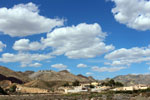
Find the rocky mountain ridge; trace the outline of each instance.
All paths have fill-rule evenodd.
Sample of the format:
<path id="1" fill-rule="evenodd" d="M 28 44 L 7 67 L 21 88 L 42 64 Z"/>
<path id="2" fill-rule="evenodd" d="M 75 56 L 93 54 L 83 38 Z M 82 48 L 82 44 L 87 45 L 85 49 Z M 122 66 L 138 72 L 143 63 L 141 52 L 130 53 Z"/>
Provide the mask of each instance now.
<path id="1" fill-rule="evenodd" d="M 72 82 L 76 80 L 80 81 L 81 82 L 91 82 L 96 80 L 92 77 L 87 77 L 80 74 L 81 75 L 75 75 L 66 70 L 63 70 L 58 72 L 50 70 L 44 70 L 36 72 L 32 71 L 27 71 L 23 72 L 19 71 L 19 72 L 11 70 L 5 67 L 1 66 L 0 67 L 0 81 L 7 80 L 11 81 L 15 83 L 27 83 L 31 81 L 33 81 L 35 83 L 36 81 L 33 80 L 40 80 L 37 82 L 42 81 L 43 82 L 48 81 L 48 82 L 52 81 L 52 82 L 56 81 L 59 82 L 57 81 L 62 82 L 60 81 L 65 82 Z M 16 81 L 16 82 L 12 80 L 18 80 L 19 82 Z"/>
<path id="2" fill-rule="evenodd" d="M 141 74 L 137 75 L 129 74 L 127 75 L 123 75 L 117 76 L 113 78 L 114 80 L 122 83 L 127 86 L 131 85 L 144 84 L 149 85 L 150 83 L 150 74 L 145 75 Z"/>

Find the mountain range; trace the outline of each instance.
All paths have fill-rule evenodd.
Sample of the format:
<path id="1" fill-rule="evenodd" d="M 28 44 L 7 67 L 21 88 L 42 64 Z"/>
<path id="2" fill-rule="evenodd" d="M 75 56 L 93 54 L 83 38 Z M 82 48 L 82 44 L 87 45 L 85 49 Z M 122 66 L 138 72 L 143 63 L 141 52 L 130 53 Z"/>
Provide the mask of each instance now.
<path id="1" fill-rule="evenodd" d="M 19 71 L 19 72 L 11 70 L 5 67 L 1 66 L 0 67 L 0 86 L 3 87 L 10 85 L 11 83 L 15 83 L 22 84 L 29 87 L 49 88 L 54 87 L 58 87 L 64 85 L 66 82 L 71 83 L 77 80 L 80 82 L 84 83 L 98 81 L 91 77 L 92 76 L 87 77 L 80 74 L 79 75 L 75 75 L 66 70 L 63 70 L 58 72 L 50 70 L 44 70 L 35 72 L 33 71 L 27 71 L 23 72 Z M 122 83 L 126 86 L 134 85 L 139 84 L 144 84 L 149 85 L 150 83 L 150 74 L 144 75 L 134 75 L 128 74 L 130 75 L 123 75 L 117 76 L 113 78 L 114 80 Z M 105 81 L 109 80 L 107 79 L 99 82 Z"/>
<path id="2" fill-rule="evenodd" d="M 80 74 L 79 75 L 75 75 L 66 70 L 63 70 L 58 72 L 50 70 L 44 70 L 36 72 L 32 71 L 27 71 L 23 72 L 19 71 L 19 72 L 14 71 L 2 66 L 0 66 L 0 86 L 5 86 L 4 83 L 7 84 L 13 83 L 24 84 L 26 86 L 33 87 L 46 88 L 57 87 L 61 86 L 67 82 L 70 83 L 76 81 L 76 80 L 80 82 L 90 82 L 97 81 L 92 77 L 87 77 Z"/>

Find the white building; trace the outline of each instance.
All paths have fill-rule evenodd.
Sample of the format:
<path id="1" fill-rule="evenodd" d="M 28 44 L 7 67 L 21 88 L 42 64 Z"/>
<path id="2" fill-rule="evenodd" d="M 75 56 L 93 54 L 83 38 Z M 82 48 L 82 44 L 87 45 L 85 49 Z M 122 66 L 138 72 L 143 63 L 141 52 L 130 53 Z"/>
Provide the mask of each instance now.
<path id="1" fill-rule="evenodd" d="M 82 87 L 83 86 L 77 86 L 72 89 L 68 89 L 70 88 L 65 89 L 65 93 L 74 93 L 87 92 L 88 90 L 87 89 Z"/>
<path id="2" fill-rule="evenodd" d="M 148 86 L 144 85 L 140 85 L 142 84 L 138 85 L 132 86 L 123 87 L 112 89 L 114 91 L 127 91 L 140 90 L 148 89 Z"/>
<path id="3" fill-rule="evenodd" d="M 100 85 L 99 84 L 98 82 L 92 82 L 91 85 L 96 86 Z"/>
<path id="4" fill-rule="evenodd" d="M 101 92 L 102 90 L 103 89 L 99 86 L 97 86 L 93 88 L 92 87 L 91 92 Z"/>

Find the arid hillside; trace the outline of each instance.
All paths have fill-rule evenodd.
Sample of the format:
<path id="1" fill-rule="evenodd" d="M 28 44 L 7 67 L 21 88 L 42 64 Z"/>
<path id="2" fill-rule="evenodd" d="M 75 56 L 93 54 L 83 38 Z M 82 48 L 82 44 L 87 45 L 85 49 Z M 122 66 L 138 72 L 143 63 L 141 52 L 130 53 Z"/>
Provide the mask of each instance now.
<path id="1" fill-rule="evenodd" d="M 81 82 L 91 82 L 96 80 L 91 77 L 87 77 L 82 75 L 77 75 L 77 76 L 71 73 L 66 70 L 65 70 L 58 72 L 53 71 L 49 70 L 51 71 L 39 71 L 29 75 L 29 78 L 33 79 L 31 80 L 36 80 L 51 81 L 63 81 L 72 82 L 76 80 L 80 81 Z"/>

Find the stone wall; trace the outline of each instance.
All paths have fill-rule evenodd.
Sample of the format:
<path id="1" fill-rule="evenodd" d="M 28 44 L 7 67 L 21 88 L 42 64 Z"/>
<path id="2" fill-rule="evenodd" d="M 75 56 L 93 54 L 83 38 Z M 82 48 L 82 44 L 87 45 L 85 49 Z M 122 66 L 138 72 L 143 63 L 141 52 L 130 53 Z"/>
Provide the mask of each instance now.
<path id="1" fill-rule="evenodd" d="M 35 88 L 30 87 L 26 87 L 19 85 L 17 85 L 17 89 L 16 90 L 17 92 L 26 93 L 49 93 L 49 91 L 45 89 Z"/>

